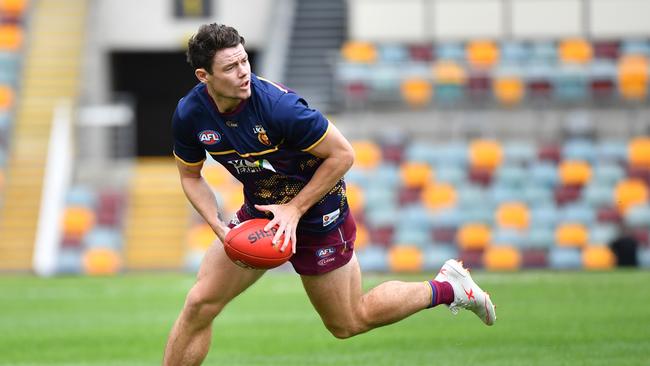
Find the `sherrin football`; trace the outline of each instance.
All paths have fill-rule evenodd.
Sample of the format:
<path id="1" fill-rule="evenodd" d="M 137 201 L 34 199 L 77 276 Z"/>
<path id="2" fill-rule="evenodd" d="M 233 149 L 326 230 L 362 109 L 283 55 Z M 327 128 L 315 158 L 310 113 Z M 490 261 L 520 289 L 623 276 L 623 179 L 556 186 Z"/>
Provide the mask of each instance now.
<path id="1" fill-rule="evenodd" d="M 292 254 L 292 242 L 285 248 L 284 252 L 280 252 L 280 248 L 284 239 L 282 235 L 277 245 L 272 245 L 272 240 L 277 230 L 275 227 L 270 231 L 264 231 L 264 227 L 271 221 L 267 219 L 252 219 L 243 222 L 231 229 L 225 237 L 224 248 L 227 255 L 234 263 L 244 268 L 261 269 L 269 269 L 277 267 L 289 260 Z"/>

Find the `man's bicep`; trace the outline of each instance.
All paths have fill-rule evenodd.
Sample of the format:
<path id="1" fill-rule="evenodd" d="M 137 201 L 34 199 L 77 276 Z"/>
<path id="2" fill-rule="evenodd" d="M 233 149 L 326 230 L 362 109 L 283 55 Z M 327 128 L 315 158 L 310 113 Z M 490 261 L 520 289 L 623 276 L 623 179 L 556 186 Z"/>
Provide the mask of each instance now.
<path id="1" fill-rule="evenodd" d="M 201 176 L 201 172 L 203 165 L 203 161 L 193 164 L 188 164 L 184 162 L 179 159 L 176 159 L 177 168 L 178 168 L 181 178 L 198 178 Z"/>

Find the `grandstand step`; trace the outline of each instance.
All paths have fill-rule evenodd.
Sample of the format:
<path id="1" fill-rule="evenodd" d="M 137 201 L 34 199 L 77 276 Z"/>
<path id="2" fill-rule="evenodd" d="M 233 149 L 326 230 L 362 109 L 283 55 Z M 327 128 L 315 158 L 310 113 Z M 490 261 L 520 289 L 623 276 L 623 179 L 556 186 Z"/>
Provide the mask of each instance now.
<path id="1" fill-rule="evenodd" d="M 129 205 L 126 231 L 125 236 L 125 256 L 126 268 L 133 269 L 148 269 L 171 268 L 178 269 L 182 266 L 185 250 L 184 241 L 189 220 L 190 211 L 179 181 L 174 159 L 164 159 L 140 159 L 135 166 L 128 199 Z"/>
<path id="2" fill-rule="evenodd" d="M 17 260 L 5 260 L 0 256 L 0 272 L 9 271 L 30 271 L 32 268 L 32 257 L 20 258 Z"/>
<path id="3" fill-rule="evenodd" d="M 62 78 L 43 79 L 36 76 L 35 77 L 25 78 L 24 81 L 23 87 L 39 87 L 46 88 L 59 87 L 65 89 L 69 88 L 73 89 L 79 86 L 79 80 L 73 80 L 64 77 Z"/>
<path id="4" fill-rule="evenodd" d="M 36 61 L 32 61 L 24 64 L 24 69 L 27 70 L 33 69 L 38 70 L 46 70 L 50 68 L 68 67 L 75 69 L 81 67 L 82 63 L 78 58 L 74 57 L 68 57 L 64 58 L 52 58 L 48 60 L 47 64 L 43 62 Z"/>
<path id="5" fill-rule="evenodd" d="M 30 66 L 39 65 L 46 65 L 51 63 L 55 63 L 60 61 L 71 62 L 75 60 L 79 61 L 79 58 L 83 52 L 79 44 L 50 44 L 47 46 L 40 46 L 30 50 L 30 56 L 35 58 L 25 64 Z"/>
<path id="6" fill-rule="evenodd" d="M 33 256 L 33 251 L 31 250 L 34 246 L 35 240 L 35 236 L 33 235 L 30 236 L 26 235 L 17 235 L 15 236 L 0 236 L 0 238 L 4 241 L 13 243 L 12 246 L 1 246 L 2 253 L 0 253 L 0 260 L 6 258 L 10 255 L 14 256 L 29 257 Z M 30 250 L 25 250 L 25 248 L 30 248 Z M 0 270 L 2 270 L 1 266 Z"/>
<path id="7" fill-rule="evenodd" d="M 131 203 L 133 208 L 142 211 L 147 211 L 147 213 L 155 213 L 155 210 L 164 209 L 172 209 L 176 210 L 185 208 L 189 204 L 185 201 L 179 200 L 167 200 L 165 201 L 161 200 L 160 195 L 152 196 L 148 196 L 142 195 L 133 199 Z M 168 194 L 164 191 L 157 191 L 161 194 Z M 170 190 L 169 192 L 175 194 L 176 192 Z"/>
<path id="8" fill-rule="evenodd" d="M 37 78 L 41 75 L 46 71 L 56 73 L 57 79 L 62 78 L 66 79 L 76 77 L 79 73 L 79 69 L 65 65 L 61 66 L 47 65 L 39 65 L 39 67 L 32 66 L 25 69 L 24 74 L 24 78 Z"/>

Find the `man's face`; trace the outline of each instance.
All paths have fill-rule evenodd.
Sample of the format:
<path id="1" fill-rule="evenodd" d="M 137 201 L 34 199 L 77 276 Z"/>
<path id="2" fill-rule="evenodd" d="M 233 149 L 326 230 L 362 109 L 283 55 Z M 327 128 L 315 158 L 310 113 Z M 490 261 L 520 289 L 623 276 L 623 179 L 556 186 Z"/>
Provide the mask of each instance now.
<path id="1" fill-rule="evenodd" d="M 249 98 L 251 94 L 250 82 L 251 76 L 251 71 L 248 56 L 242 44 L 238 46 L 221 50 L 216 53 L 213 59 L 212 68 L 212 75 L 206 75 L 207 83 L 212 90 L 215 98 L 239 99 L 241 100 Z"/>

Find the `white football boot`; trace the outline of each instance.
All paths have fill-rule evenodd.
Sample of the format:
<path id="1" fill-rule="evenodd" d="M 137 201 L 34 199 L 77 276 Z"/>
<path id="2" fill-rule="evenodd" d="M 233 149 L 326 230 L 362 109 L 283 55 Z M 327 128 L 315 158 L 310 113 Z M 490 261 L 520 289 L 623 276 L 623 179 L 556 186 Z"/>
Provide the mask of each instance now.
<path id="1" fill-rule="evenodd" d="M 454 292 L 454 301 L 449 306 L 450 311 L 455 315 L 462 309 L 466 309 L 472 311 L 487 325 L 493 325 L 496 319 L 495 308 L 488 294 L 479 287 L 473 280 L 468 270 L 463 267 L 462 262 L 452 259 L 445 261 L 445 263 L 433 281 L 445 282 L 446 281 L 450 283 Z"/>

